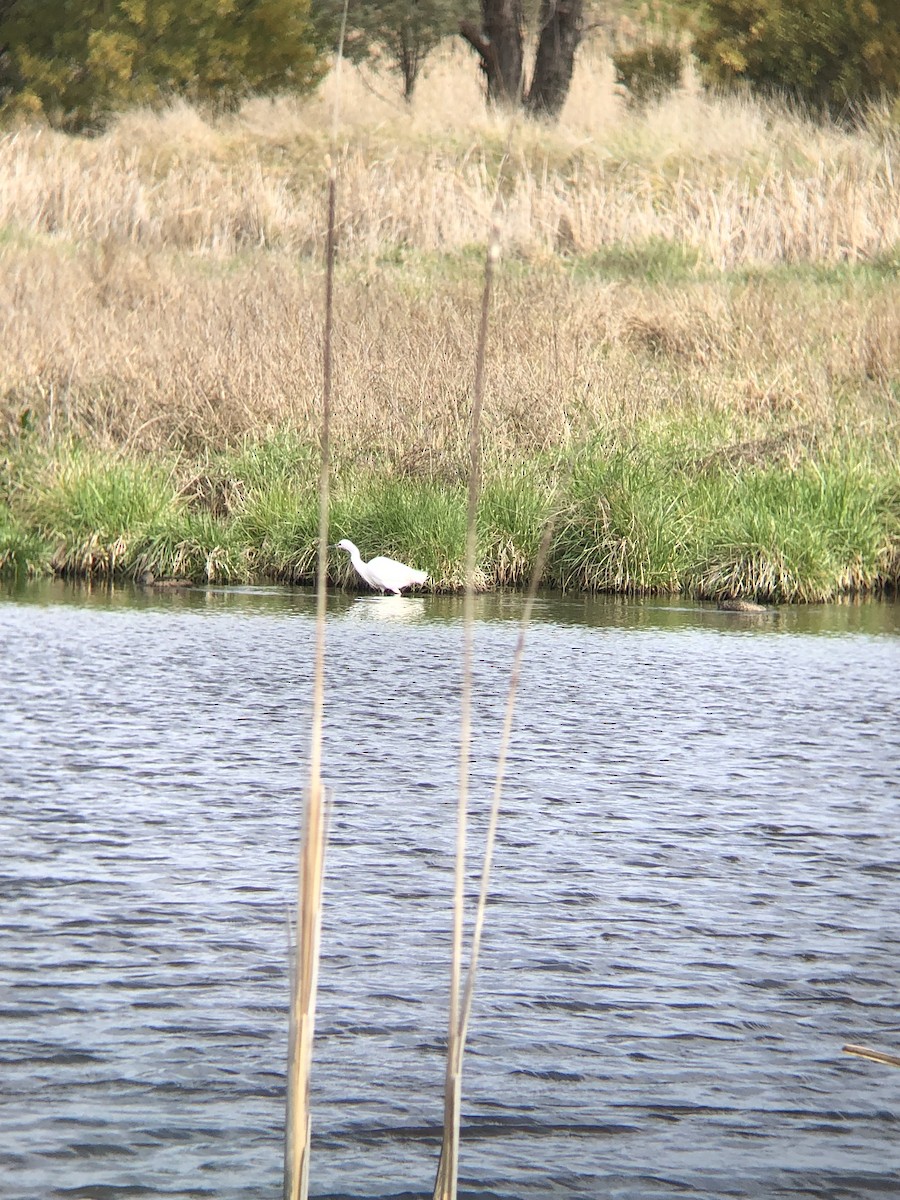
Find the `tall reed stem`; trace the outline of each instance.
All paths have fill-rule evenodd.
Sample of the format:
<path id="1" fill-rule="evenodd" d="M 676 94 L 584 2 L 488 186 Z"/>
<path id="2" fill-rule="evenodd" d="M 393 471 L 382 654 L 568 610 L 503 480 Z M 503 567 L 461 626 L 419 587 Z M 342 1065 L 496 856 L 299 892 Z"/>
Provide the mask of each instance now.
<path id="1" fill-rule="evenodd" d="M 497 828 L 499 820 L 506 766 L 527 635 L 537 591 L 556 525 L 558 513 L 553 513 L 546 521 L 533 569 L 520 623 L 511 669 L 487 830 L 486 834 L 478 898 L 474 923 L 470 956 L 459 1023 L 460 1057 L 464 1048 L 472 1006 L 475 982 L 484 926 Z"/>
<path id="2" fill-rule="evenodd" d="M 469 788 L 473 667 L 474 598 L 477 549 L 477 515 L 481 486 L 481 422 L 483 407 L 486 352 L 494 269 L 500 253 L 499 228 L 495 220 L 492 227 L 486 257 L 469 438 L 469 469 L 466 550 L 466 586 L 464 604 L 458 805 L 447 1056 L 444 1092 L 444 1122 L 441 1154 L 434 1192 L 434 1200 L 454 1200 L 457 1191 L 463 1043 L 460 1000 L 462 975 L 465 887 L 465 870 Z"/>
<path id="3" fill-rule="evenodd" d="M 843 1052 L 882 1064 L 900 1067 L 900 1056 L 864 1046 L 853 1044 L 845 1044 L 842 1048 Z"/>
<path id="4" fill-rule="evenodd" d="M 336 83 L 328 170 L 325 307 L 323 341 L 323 382 L 320 436 L 319 508 L 317 562 L 316 617 L 309 775 L 298 874 L 299 934 L 292 971 L 284 1167 L 284 1200 L 307 1200 L 309 1189 L 309 1166 L 311 1147 L 310 1087 L 321 931 L 321 914 L 326 838 L 326 808 L 321 776 L 324 699 L 330 481 L 330 430 L 333 383 L 333 332 L 337 178 L 336 157 L 341 66 L 349 0 L 344 0 L 335 64 Z"/>
<path id="5" fill-rule="evenodd" d="M 307 1200 L 311 1135 L 310 1084 L 321 927 L 321 907 L 325 852 L 325 807 L 321 776 L 321 764 L 324 694 L 329 499 L 330 487 L 330 426 L 333 368 L 333 298 L 335 243 L 336 172 L 333 162 L 329 164 L 322 419 L 320 441 L 318 573 L 309 774 L 299 866 L 299 931 L 292 977 L 284 1168 L 284 1200 Z"/>

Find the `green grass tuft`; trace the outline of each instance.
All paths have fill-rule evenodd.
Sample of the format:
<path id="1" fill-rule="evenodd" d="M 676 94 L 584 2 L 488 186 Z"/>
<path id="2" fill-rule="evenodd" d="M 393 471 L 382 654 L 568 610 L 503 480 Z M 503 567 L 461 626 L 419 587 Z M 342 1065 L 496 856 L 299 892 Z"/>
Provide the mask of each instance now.
<path id="1" fill-rule="evenodd" d="M 622 280 L 646 282 L 651 284 L 685 282 L 713 272 L 713 265 L 694 247 L 662 238 L 652 237 L 642 242 L 606 246 L 575 261 L 574 270 L 575 275 L 599 274 Z"/>
<path id="2" fill-rule="evenodd" d="M 43 575 L 50 571 L 51 555 L 47 544 L 37 531 L 25 528 L 7 509 L 0 509 L 0 576 L 26 577 Z"/>
<path id="3" fill-rule="evenodd" d="M 530 577 L 547 516 L 559 516 L 542 583 L 548 587 L 629 594 L 683 594 L 705 599 L 732 596 L 779 602 L 819 601 L 895 587 L 900 579 L 900 477 L 891 439 L 866 441 L 850 428 L 808 439 L 801 429 L 783 437 L 732 442 L 727 414 L 649 414 L 630 429 L 592 437 L 569 465 L 552 453 L 516 463 L 489 459 L 478 515 L 478 583 L 484 587 L 522 587 Z M 71 444 L 42 446 L 30 436 L 12 444 L 2 470 L 7 502 L 0 512 L 0 569 L 7 573 L 139 578 L 144 572 L 227 584 L 263 578 L 310 584 L 317 562 L 318 506 L 314 477 L 314 450 L 286 432 L 197 462 L 159 458 L 152 462 Z M 434 590 L 458 590 L 464 581 L 466 496 L 464 485 L 421 476 L 399 478 L 389 458 L 336 463 L 331 512 L 331 542 L 349 536 L 367 558 L 385 554 L 427 571 Z M 329 577 L 337 586 L 360 586 L 346 556 L 333 549 Z"/>
<path id="4" fill-rule="evenodd" d="M 776 602 L 829 600 L 843 594 L 872 591 L 892 582 L 888 574 L 900 535 L 895 498 L 885 479 L 854 458 L 833 456 L 803 464 L 796 470 L 753 469 L 737 476 L 721 475 L 707 498 L 706 528 L 709 539 L 696 569 L 687 573 L 688 585 L 701 596 L 746 595 Z"/>
<path id="5" fill-rule="evenodd" d="M 685 533 L 684 524 L 689 504 L 687 484 L 666 461 L 639 448 L 617 449 L 607 453 L 595 447 L 577 465 L 572 479 L 570 505 L 554 539 L 549 566 L 554 583 L 563 588 L 638 594 L 679 591 L 679 570 Z"/>
<path id="6" fill-rule="evenodd" d="M 555 504 L 554 489 L 536 468 L 524 469 L 518 474 L 501 473 L 498 477 L 488 479 L 483 493 L 479 517 L 479 544 L 485 575 L 495 587 L 527 587 L 540 544 L 544 526 Z"/>

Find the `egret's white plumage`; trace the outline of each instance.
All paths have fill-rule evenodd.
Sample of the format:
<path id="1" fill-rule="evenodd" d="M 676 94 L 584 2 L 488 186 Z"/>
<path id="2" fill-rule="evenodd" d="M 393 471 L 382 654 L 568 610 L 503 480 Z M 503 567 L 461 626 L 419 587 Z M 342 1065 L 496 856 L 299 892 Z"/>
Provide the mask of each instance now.
<path id="1" fill-rule="evenodd" d="M 348 539 L 342 539 L 336 546 L 349 553 L 351 562 L 358 575 L 373 589 L 400 595 L 403 588 L 425 583 L 428 577 L 426 572 L 412 568 L 396 560 L 382 556 L 375 557 L 367 563 L 362 560 L 358 547 Z"/>

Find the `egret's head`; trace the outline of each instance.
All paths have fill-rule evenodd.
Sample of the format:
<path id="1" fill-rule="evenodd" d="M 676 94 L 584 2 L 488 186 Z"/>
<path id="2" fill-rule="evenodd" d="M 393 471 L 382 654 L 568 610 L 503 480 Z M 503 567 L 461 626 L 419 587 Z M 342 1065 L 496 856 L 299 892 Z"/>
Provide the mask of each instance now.
<path id="1" fill-rule="evenodd" d="M 346 551 L 351 552 L 356 549 L 355 545 L 347 539 L 342 539 L 337 543 L 337 547 Z"/>

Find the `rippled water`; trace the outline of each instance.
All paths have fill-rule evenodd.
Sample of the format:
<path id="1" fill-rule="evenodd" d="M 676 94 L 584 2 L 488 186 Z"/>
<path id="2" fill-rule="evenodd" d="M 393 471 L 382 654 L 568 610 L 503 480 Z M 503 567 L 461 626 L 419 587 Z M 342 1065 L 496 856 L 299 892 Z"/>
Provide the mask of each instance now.
<path id="1" fill-rule="evenodd" d="M 841 1055 L 845 1041 L 900 1048 L 900 610 L 888 604 L 796 610 L 761 620 L 697 607 L 546 598 L 530 636 L 464 1086 L 463 1193 L 475 1197 L 868 1197 L 900 1194 L 900 1072 Z M 0 819 L 0 1195 L 6 1200 L 164 1196 L 242 1200 L 280 1195 L 286 997 L 286 912 L 295 890 L 296 835 L 306 753 L 313 599 L 305 592 L 271 588 L 139 594 L 39 586 L 0 599 L 2 769 Z M 434 1175 L 440 1126 L 454 826 L 460 608 L 454 600 L 335 597 L 330 617 L 326 773 L 333 791 L 314 1096 L 313 1195 L 351 1197 L 428 1195 Z M 508 596 L 479 602 L 475 828 L 485 805 L 520 601 Z"/>

